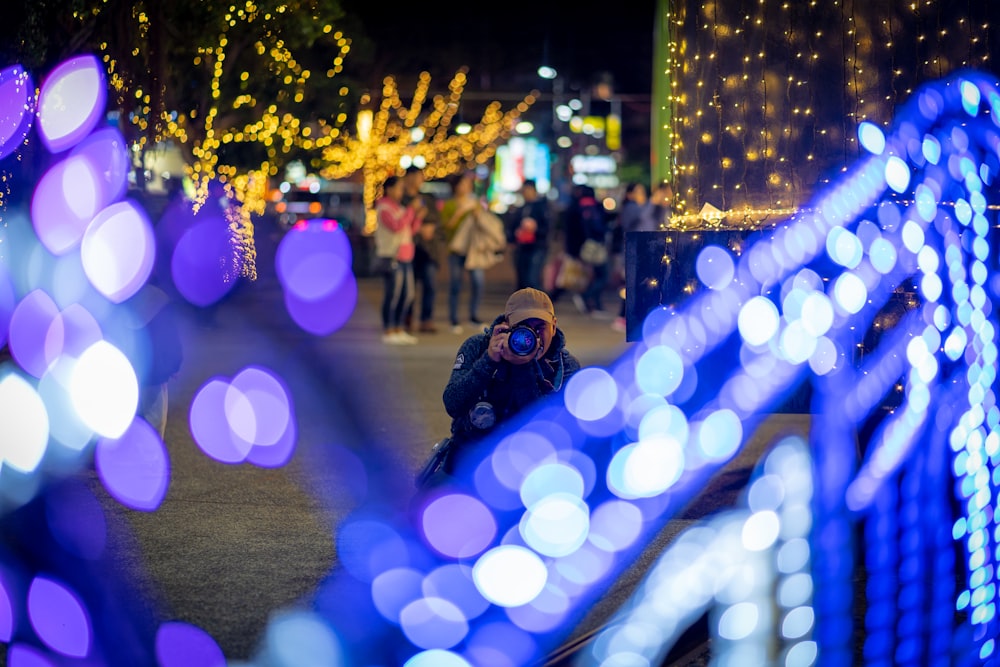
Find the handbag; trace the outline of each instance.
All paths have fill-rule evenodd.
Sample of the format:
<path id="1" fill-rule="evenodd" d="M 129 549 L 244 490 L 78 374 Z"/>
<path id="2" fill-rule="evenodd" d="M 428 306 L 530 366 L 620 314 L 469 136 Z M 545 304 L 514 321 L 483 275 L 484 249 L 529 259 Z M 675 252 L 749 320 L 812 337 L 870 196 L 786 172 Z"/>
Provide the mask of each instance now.
<path id="1" fill-rule="evenodd" d="M 590 275 L 587 265 L 573 257 L 569 255 L 563 255 L 555 279 L 555 284 L 557 288 L 579 293 L 585 291 L 589 284 L 590 280 Z"/>
<path id="2" fill-rule="evenodd" d="M 429 485 L 434 477 L 447 474 L 446 467 L 449 458 L 452 452 L 453 440 L 450 436 L 434 444 L 431 454 L 415 477 L 415 483 L 418 489 Z"/>
<path id="3" fill-rule="evenodd" d="M 587 239 L 583 244 L 580 251 L 580 258 L 589 265 L 601 265 L 607 262 L 608 256 L 607 248 L 605 244 L 594 239 Z"/>
<path id="4" fill-rule="evenodd" d="M 468 253 L 472 239 L 474 220 L 474 216 L 467 215 L 463 217 L 449 243 L 448 248 L 450 252 L 457 255 L 464 256 Z"/>
<path id="5" fill-rule="evenodd" d="M 507 240 L 502 220 L 491 212 L 483 209 L 475 211 L 469 224 L 473 224 L 464 266 L 468 270 L 491 268 L 503 260 Z"/>

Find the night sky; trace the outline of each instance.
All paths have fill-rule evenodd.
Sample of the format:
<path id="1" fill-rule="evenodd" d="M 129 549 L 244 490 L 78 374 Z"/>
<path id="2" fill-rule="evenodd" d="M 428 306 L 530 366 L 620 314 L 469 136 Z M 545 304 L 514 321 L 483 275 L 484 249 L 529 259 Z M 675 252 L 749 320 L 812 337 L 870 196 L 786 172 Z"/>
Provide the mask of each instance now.
<path id="1" fill-rule="evenodd" d="M 403 77 L 427 70 L 435 77 L 449 77 L 462 65 L 469 66 L 469 91 L 524 91 L 549 85 L 537 78 L 536 69 L 546 60 L 564 76 L 566 89 L 578 89 L 590 84 L 603 72 L 611 72 L 617 94 L 649 95 L 650 86 L 655 0 L 597 4 L 561 1 L 528 3 L 457 2 L 453 0 L 410 4 L 416 11 L 401 11 L 394 5 L 366 0 L 342 0 L 342 6 L 352 21 L 357 19 L 373 43 L 370 66 L 379 79 L 388 73 Z M 356 54 L 367 61 L 367 54 Z"/>

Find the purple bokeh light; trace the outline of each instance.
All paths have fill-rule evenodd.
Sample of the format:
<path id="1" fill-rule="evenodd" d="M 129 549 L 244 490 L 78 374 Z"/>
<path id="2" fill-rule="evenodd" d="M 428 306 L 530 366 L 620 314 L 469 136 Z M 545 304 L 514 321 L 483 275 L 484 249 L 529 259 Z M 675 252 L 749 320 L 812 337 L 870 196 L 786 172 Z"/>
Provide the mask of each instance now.
<path id="1" fill-rule="evenodd" d="M 205 454 L 218 461 L 225 463 L 238 463 L 245 460 L 253 444 L 236 437 L 229 425 L 225 412 L 226 395 L 229 390 L 229 382 L 221 378 L 212 378 L 201 387 L 192 399 L 189 416 L 190 427 L 193 438 Z"/>
<path id="2" fill-rule="evenodd" d="M 483 552 L 495 538 L 497 533 L 496 519 L 489 510 L 479 499 L 463 494 L 448 494 L 432 500 L 421 513 L 420 524 L 425 540 L 433 550 L 445 556 L 455 558 L 471 558 Z"/>
<path id="3" fill-rule="evenodd" d="M 313 220 L 311 224 L 293 228 L 283 237 L 278 246 L 275 258 L 276 273 L 283 288 L 304 301 L 314 301 L 323 299 L 332 293 L 351 271 L 351 252 L 350 243 L 344 231 L 338 226 L 328 227 Z"/>
<path id="4" fill-rule="evenodd" d="M 224 401 L 225 413 L 233 431 L 238 437 L 251 443 L 255 446 L 268 446 L 277 444 L 284 433 L 288 430 L 291 419 L 291 408 L 290 401 L 286 388 L 273 374 L 260 367 L 250 366 L 237 373 L 229 384 Z"/>
<path id="5" fill-rule="evenodd" d="M 416 646 L 427 649 L 436 648 L 449 648 L 459 643 L 468 633 L 469 628 L 467 619 L 463 616 L 461 610 L 449 601 L 438 598 L 421 598 L 406 606 L 400 613 L 400 624 L 407 638 Z"/>
<path id="6" fill-rule="evenodd" d="M 450 563 L 437 568 L 428 574 L 424 579 L 422 585 L 422 590 L 425 596 L 445 599 L 456 605 L 467 619 L 473 619 L 485 613 L 489 607 L 489 603 L 478 591 L 473 580 L 471 567 L 457 563 Z"/>
<path id="7" fill-rule="evenodd" d="M 570 609 L 570 601 L 568 597 L 559 587 L 550 583 L 545 586 L 537 597 L 527 604 L 506 609 L 507 616 L 516 626 L 533 633 L 544 633 L 555 629 L 565 621 Z"/>
<path id="8" fill-rule="evenodd" d="M 31 77 L 19 64 L 0 70 L 0 160 L 20 147 L 30 131 L 34 114 L 34 93 L 35 87 Z"/>
<path id="9" fill-rule="evenodd" d="M 379 612 L 391 623 L 398 624 L 402 610 L 408 605 L 422 597 L 422 585 L 423 575 L 418 571 L 411 568 L 394 568 L 378 575 L 373 581 L 371 587 L 373 601 Z"/>
<path id="10" fill-rule="evenodd" d="M 0 642 L 10 642 L 16 623 L 11 592 L 9 588 L 10 582 L 9 576 L 4 572 L 0 571 Z"/>
<path id="11" fill-rule="evenodd" d="M 205 206 L 198 213 L 206 212 L 205 219 L 197 222 L 182 233 L 173 248 L 171 264 L 171 274 L 175 287 L 186 300 L 195 306 L 204 307 L 217 302 L 232 290 L 235 284 L 235 278 L 232 274 L 235 258 L 230 229 L 221 211 L 210 212 L 215 209 Z"/>
<path id="12" fill-rule="evenodd" d="M 32 626 L 41 641 L 52 650 L 65 656 L 77 658 L 83 658 L 89 654 L 92 643 L 91 621 L 78 595 L 57 581 L 41 576 L 34 578 L 28 590 L 27 603 L 28 614 Z"/>
<path id="13" fill-rule="evenodd" d="M 75 145 L 93 129 L 106 110 L 106 78 L 102 64 L 95 56 L 87 54 L 66 60 L 51 71 L 42 84 L 37 109 L 39 135 L 47 149 L 53 153 L 61 152 Z"/>
<path id="14" fill-rule="evenodd" d="M 643 517 L 641 511 L 632 504 L 619 500 L 609 500 L 596 507 L 592 513 L 588 540 L 598 548 L 612 553 L 622 551 L 629 547 L 639 538 L 643 525 Z"/>
<path id="15" fill-rule="evenodd" d="M 272 372 L 260 367 L 250 366 L 241 371 L 230 381 L 220 377 L 214 378 L 204 384 L 192 401 L 189 417 L 192 434 L 199 447 L 210 457 L 221 462 L 233 464 L 245 461 L 263 467 L 279 467 L 287 463 L 294 452 L 297 433 L 293 407 L 286 384 Z"/>
<path id="16" fill-rule="evenodd" d="M 98 474 L 109 493 L 125 506 L 142 511 L 152 511 L 158 508 L 166 495 L 170 473 L 169 458 L 164 444 L 157 431 L 142 418 L 136 417 L 123 435 L 118 439 L 102 438 L 98 440 L 95 450 L 95 464 Z"/>
<path id="17" fill-rule="evenodd" d="M 100 166 L 84 155 L 77 155 L 58 162 L 43 175 L 35 189 L 31 205 L 31 219 L 36 235 L 43 246 L 55 255 L 63 255 L 77 246 L 83 237 L 88 225 L 106 203 L 101 200 Z"/>
<path id="18" fill-rule="evenodd" d="M 159 667 L 224 667 L 227 663 L 222 650 L 211 636 L 203 630 L 191 624 L 180 622 L 167 622 L 158 628 L 155 641 L 155 650 Z"/>
<path id="19" fill-rule="evenodd" d="M 133 202 L 125 201 L 110 205 L 97 214 L 84 233 L 81 248 L 81 259 L 84 271 L 91 284 L 103 295 L 114 303 L 120 303 L 132 296 L 140 289 L 150 275 L 155 259 L 155 242 L 151 224 L 142 208 Z"/>
<path id="20" fill-rule="evenodd" d="M 9 349 L 16 362 L 28 373 L 37 378 L 41 378 L 63 347 L 62 326 L 53 327 L 53 323 L 57 321 L 59 310 L 56 304 L 44 290 L 36 289 L 28 294 L 17 304 L 11 317 L 9 329 Z"/>
<path id="21" fill-rule="evenodd" d="M 332 334 L 345 325 L 352 315 L 358 301 L 358 289 L 356 280 L 353 274 L 348 274 L 331 293 L 318 300 L 310 301 L 302 300 L 290 291 L 284 291 L 284 302 L 287 310 L 292 319 L 300 328 L 314 335 L 321 336 Z"/>
<path id="22" fill-rule="evenodd" d="M 495 622 L 478 627 L 467 640 L 468 647 L 466 651 L 471 663 L 477 665 L 491 665 L 491 667 L 519 667 L 531 663 L 536 658 L 538 649 L 536 641 L 530 634 L 508 623 Z"/>
<path id="23" fill-rule="evenodd" d="M 11 277 L 5 263 L 0 260 L 0 347 L 6 344 L 8 338 L 8 334 L 11 318 L 16 307 L 17 303 L 17 299 Z"/>
<path id="24" fill-rule="evenodd" d="M 297 429 L 294 420 L 290 420 L 287 427 L 276 443 L 269 445 L 253 445 L 244 461 L 263 468 L 275 468 L 282 467 L 290 461 L 294 453 L 297 436 Z"/>
<path id="25" fill-rule="evenodd" d="M 127 143 L 120 131 L 114 127 L 105 127 L 96 130 L 83 139 L 70 153 L 71 158 L 81 157 L 91 162 L 93 172 L 97 178 L 99 208 L 103 208 L 123 197 L 128 187 L 128 176 L 130 165 Z"/>
<path id="26" fill-rule="evenodd" d="M 80 356 L 86 349 L 103 338 L 101 327 L 98 321 L 85 307 L 78 303 L 72 303 L 58 313 L 54 325 L 62 328 L 62 346 L 60 354 L 76 358 Z"/>
<path id="27" fill-rule="evenodd" d="M 49 660 L 39 651 L 30 645 L 15 643 L 8 648 L 7 658 L 9 667 L 54 667 L 54 663 Z"/>
<path id="28" fill-rule="evenodd" d="M 284 236 L 279 244 L 275 259 L 276 272 L 283 291 L 286 309 L 296 324 L 306 331 L 319 336 L 328 335 L 340 329 L 349 319 L 357 303 L 357 283 L 351 268 L 352 259 L 350 243 L 344 231 L 335 221 L 316 219 L 297 224 Z"/>

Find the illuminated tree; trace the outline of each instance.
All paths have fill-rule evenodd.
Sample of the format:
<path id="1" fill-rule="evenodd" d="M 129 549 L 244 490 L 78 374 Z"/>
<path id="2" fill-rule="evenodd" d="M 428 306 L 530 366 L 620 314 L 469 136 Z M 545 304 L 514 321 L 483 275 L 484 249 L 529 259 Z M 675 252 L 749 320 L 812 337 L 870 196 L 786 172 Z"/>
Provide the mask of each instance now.
<path id="1" fill-rule="evenodd" d="M 378 196 L 382 180 L 389 175 L 398 174 L 406 165 L 413 164 L 423 167 L 428 178 L 437 179 L 484 164 L 494 156 L 497 146 L 510 136 L 518 119 L 537 99 L 538 91 L 532 91 L 512 108 L 503 112 L 501 102 L 493 101 L 487 105 L 479 121 L 468 129 L 453 125 L 467 80 L 465 69 L 460 69 L 448 85 L 448 94 L 434 94 L 427 109 L 431 78 L 428 72 L 421 73 L 409 105 L 404 105 L 394 76 L 385 77 L 377 109 L 372 109 L 376 101 L 365 95 L 361 101 L 369 107 L 358 112 L 355 134 L 344 132 L 323 148 L 320 174 L 327 179 L 347 178 L 359 172 L 362 176 L 366 216 L 365 232 L 372 232 L 375 226 L 373 203 Z M 338 131 L 332 128 L 326 136 L 332 136 Z"/>
<path id="2" fill-rule="evenodd" d="M 263 213 L 268 181 L 296 151 L 316 149 L 311 136 L 314 127 L 326 129 L 326 140 L 335 135 L 335 126 L 346 119 L 347 86 L 332 89 L 331 80 L 340 73 L 351 42 L 331 24 L 342 13 L 334 0 L 307 0 L 296 2 L 248 2 L 219 7 L 213 3 L 185 2 L 166 7 L 157 1 L 133 3 L 127 13 L 113 17 L 129 26 L 130 41 L 106 40 L 99 43 L 119 105 L 128 115 L 126 123 L 134 150 L 140 154 L 168 143 L 180 148 L 185 157 L 187 173 L 193 183 L 196 206 L 204 200 L 210 182 L 217 179 L 238 203 L 234 231 L 245 253 L 253 254 L 251 215 Z M 301 59 L 292 51 L 295 45 L 306 55 Z M 253 262 L 244 262 L 252 274 Z"/>

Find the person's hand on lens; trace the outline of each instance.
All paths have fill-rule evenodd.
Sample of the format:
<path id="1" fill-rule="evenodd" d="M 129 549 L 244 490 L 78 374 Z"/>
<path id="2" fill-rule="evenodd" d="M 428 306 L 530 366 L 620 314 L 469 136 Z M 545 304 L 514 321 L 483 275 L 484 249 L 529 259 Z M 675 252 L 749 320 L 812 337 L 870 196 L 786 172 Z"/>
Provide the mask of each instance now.
<path id="1" fill-rule="evenodd" d="M 506 346 L 507 344 L 507 339 L 510 329 L 509 324 L 501 323 L 494 326 L 489 343 L 488 350 L 488 355 L 493 362 L 498 363 L 508 357 Z"/>

